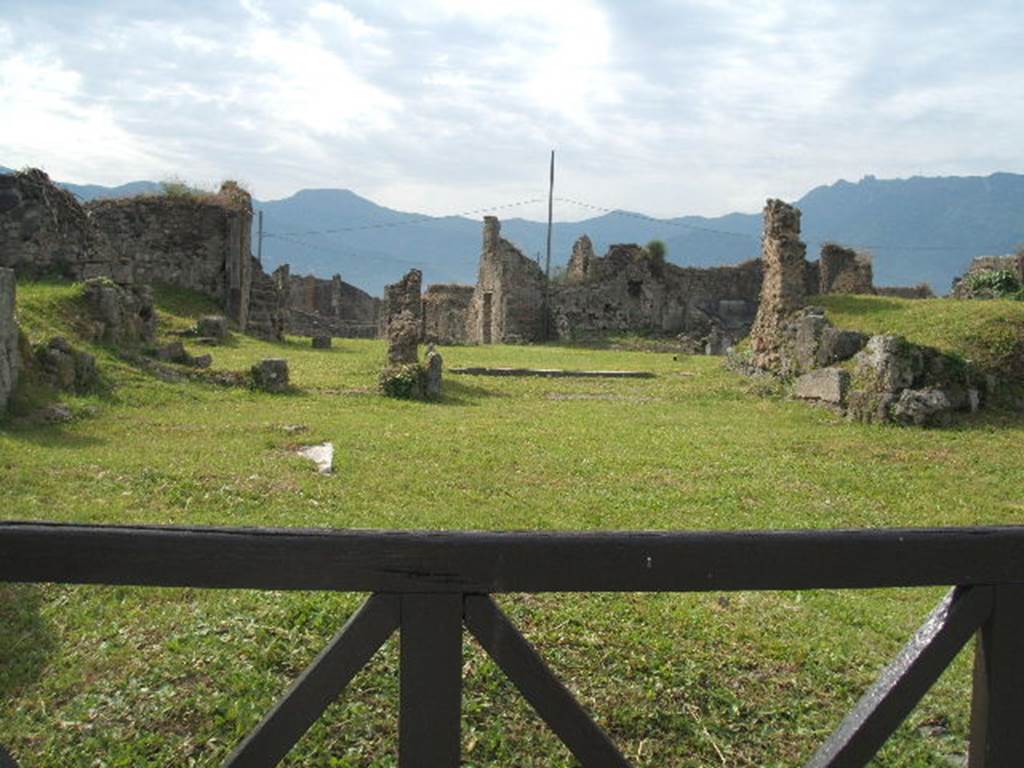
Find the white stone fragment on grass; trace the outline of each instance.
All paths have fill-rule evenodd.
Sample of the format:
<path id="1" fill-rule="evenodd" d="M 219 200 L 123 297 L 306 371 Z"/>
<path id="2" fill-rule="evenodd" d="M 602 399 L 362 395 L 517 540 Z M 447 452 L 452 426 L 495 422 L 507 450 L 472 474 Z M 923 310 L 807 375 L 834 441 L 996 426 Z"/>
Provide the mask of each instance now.
<path id="1" fill-rule="evenodd" d="M 320 474 L 331 474 L 333 471 L 333 456 L 334 450 L 332 442 L 327 442 L 323 444 L 299 447 L 296 451 L 299 455 L 314 462 Z"/>

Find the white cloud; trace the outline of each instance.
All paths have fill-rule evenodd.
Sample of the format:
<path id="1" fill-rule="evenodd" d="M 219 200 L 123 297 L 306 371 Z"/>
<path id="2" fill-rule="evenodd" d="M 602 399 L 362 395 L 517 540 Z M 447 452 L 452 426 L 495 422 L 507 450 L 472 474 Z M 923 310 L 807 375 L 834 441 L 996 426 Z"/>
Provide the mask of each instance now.
<path id="1" fill-rule="evenodd" d="M 128 0 L 55 6 L 28 0 L 10 0 L 0 30 L 0 164 L 40 164 L 74 179 L 106 182 L 173 173 L 191 179 L 243 176 L 261 197 L 284 196 L 301 186 L 346 186 L 395 207 L 439 213 L 544 193 L 547 151 L 558 149 L 561 193 L 655 214 L 719 213 L 731 208 L 756 210 L 768 194 L 790 197 L 839 177 L 1022 170 L 1017 139 L 1024 131 L 1024 65 L 1016 49 L 1024 8 L 1004 3 L 950 4 L 822 3 L 674 0 L 627 3 L 616 0 L 442 0 L 395 4 L 361 0 L 316 0 L 300 6 L 280 0 L 241 0 L 233 7 L 182 0 L 140 10 Z"/>

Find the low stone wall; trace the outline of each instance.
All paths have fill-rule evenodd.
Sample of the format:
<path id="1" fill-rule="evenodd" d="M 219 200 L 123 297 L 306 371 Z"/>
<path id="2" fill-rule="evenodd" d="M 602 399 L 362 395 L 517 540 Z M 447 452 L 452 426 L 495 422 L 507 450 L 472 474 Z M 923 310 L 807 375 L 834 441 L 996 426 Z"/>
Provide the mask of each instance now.
<path id="1" fill-rule="evenodd" d="M 935 294 L 927 283 L 922 283 L 914 286 L 876 286 L 875 291 L 876 295 L 908 299 L 922 299 L 935 298 Z"/>
<path id="2" fill-rule="evenodd" d="M 428 343 L 451 344 L 463 344 L 468 342 L 468 329 L 469 312 L 475 290 L 473 286 L 453 284 L 440 284 L 430 286 L 423 295 L 423 339 Z"/>
<path id="3" fill-rule="evenodd" d="M 0 417 L 6 412 L 10 398 L 17 383 L 21 365 L 18 341 L 19 332 L 15 320 L 15 272 L 8 268 L 0 268 Z"/>

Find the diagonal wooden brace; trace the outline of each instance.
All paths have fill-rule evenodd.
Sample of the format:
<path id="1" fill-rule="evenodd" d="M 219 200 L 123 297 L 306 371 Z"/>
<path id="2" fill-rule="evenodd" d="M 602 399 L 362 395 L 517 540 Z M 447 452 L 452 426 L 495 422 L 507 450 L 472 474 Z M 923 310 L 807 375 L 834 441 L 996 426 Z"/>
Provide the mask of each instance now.
<path id="1" fill-rule="evenodd" d="M 276 766 L 397 628 L 400 620 L 399 597 L 394 595 L 374 594 L 367 600 L 293 684 L 273 708 L 224 763 L 224 768 L 270 768 Z"/>
<path id="2" fill-rule="evenodd" d="M 817 751 L 804 768 L 858 768 L 866 764 L 902 722 L 992 612 L 993 592 L 991 587 L 957 587 L 947 594 L 895 660 L 888 666 L 829 738 Z"/>
<path id="3" fill-rule="evenodd" d="M 465 624 L 484 649 L 490 655 L 541 717 L 585 768 L 629 768 L 630 765 L 607 735 L 587 714 L 572 694 L 547 666 L 542 658 L 501 610 L 491 597 L 484 595 L 466 595 L 464 602 Z"/>

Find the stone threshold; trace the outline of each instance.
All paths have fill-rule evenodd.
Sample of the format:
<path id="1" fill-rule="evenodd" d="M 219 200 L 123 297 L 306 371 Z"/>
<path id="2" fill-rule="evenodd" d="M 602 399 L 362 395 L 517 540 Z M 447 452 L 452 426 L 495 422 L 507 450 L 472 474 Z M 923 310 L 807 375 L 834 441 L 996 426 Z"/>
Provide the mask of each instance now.
<path id="1" fill-rule="evenodd" d="M 602 378 L 655 378 L 655 373 L 646 371 L 585 370 L 550 369 L 487 367 L 448 368 L 449 373 L 458 374 L 484 376 L 526 376 L 549 377 Z"/>

